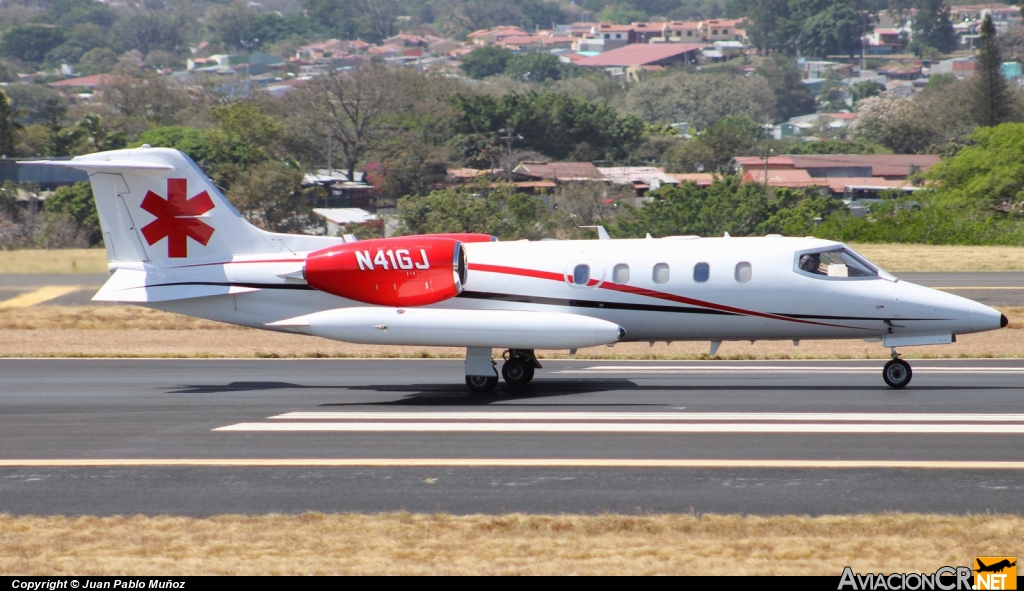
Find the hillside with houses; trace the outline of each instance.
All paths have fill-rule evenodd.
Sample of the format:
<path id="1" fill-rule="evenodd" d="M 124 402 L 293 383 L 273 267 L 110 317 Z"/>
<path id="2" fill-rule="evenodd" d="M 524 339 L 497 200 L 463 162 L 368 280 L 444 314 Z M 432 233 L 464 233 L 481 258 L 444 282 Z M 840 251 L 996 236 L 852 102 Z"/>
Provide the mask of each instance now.
<path id="1" fill-rule="evenodd" d="M 498 2 L 365 1 L 161 4 L 84 0 L 26 0 L 0 6 L 0 78 L 6 107 L 0 115 L 0 170 L 9 228 L 37 224 L 34 231 L 9 231 L 2 247 L 30 245 L 48 215 L 63 219 L 75 244 L 95 243 L 99 238 L 83 216 L 71 205 L 81 173 L 45 171 L 16 163 L 16 158 L 56 158 L 147 143 L 180 148 L 205 167 L 250 220 L 267 228 L 369 235 L 431 229 L 422 210 L 433 199 L 506 192 L 530 199 L 533 219 L 505 220 L 508 235 L 567 237 L 582 235 L 576 226 L 619 223 L 673 188 L 730 185 L 734 191 L 790 192 L 803 207 L 801 232 L 836 214 L 864 218 L 885 199 L 921 199 L 936 186 L 928 171 L 973 142 L 976 129 L 1024 120 L 1024 34 L 1019 7 L 1001 4 L 953 5 L 921 1 L 887 6 L 825 1 L 822 13 L 808 14 L 802 2 L 782 2 L 778 14 L 764 15 L 755 2 L 690 4 L 682 0 L 611 5 L 530 0 Z M 977 88 L 995 72 L 1000 94 L 987 108 L 978 107 Z M 495 197 L 494 212 L 505 211 L 507 197 Z"/>

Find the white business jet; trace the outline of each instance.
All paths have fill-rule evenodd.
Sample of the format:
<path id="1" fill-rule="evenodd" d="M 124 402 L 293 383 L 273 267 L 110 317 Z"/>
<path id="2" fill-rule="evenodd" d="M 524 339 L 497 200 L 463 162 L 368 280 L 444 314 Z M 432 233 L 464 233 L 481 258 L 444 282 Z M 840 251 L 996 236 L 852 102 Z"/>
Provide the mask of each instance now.
<path id="1" fill-rule="evenodd" d="M 539 367 L 535 349 L 575 349 L 628 341 L 709 341 L 712 355 L 725 340 L 864 339 L 891 348 L 893 358 L 884 366 L 883 379 L 893 389 L 911 382 L 911 366 L 899 357 L 896 347 L 952 343 L 957 335 L 1005 328 L 1008 319 L 987 305 L 898 280 L 841 243 L 819 239 L 772 236 L 749 238 L 678 236 L 657 239 L 499 242 L 483 234 L 422 235 L 348 242 L 341 238 L 269 233 L 248 223 L 187 155 L 175 150 L 147 147 L 104 152 L 43 164 L 81 169 L 90 175 L 112 276 L 92 299 L 132 304 L 239 325 L 365 344 L 466 347 L 465 382 L 474 393 L 490 392 L 500 376 L 491 350 L 506 349 L 501 375 L 509 386 L 525 386 Z"/>

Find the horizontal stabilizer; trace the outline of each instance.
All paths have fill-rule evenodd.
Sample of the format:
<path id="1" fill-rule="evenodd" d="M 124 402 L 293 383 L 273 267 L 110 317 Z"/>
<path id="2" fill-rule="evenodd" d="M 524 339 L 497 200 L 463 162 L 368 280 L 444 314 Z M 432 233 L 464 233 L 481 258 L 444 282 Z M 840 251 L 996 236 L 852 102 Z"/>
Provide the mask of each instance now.
<path id="1" fill-rule="evenodd" d="M 18 164 L 41 165 L 74 168 L 84 170 L 109 171 L 173 171 L 175 167 L 167 163 L 133 160 L 82 160 L 77 158 L 70 160 L 52 161 L 48 160 L 40 161 L 22 161 Z"/>
<path id="2" fill-rule="evenodd" d="M 92 301 L 100 301 L 130 303 L 159 302 L 223 295 L 228 295 L 259 291 L 259 288 L 245 287 L 220 284 L 203 284 L 175 282 L 140 270 L 118 269 L 114 274 L 93 297 Z"/>

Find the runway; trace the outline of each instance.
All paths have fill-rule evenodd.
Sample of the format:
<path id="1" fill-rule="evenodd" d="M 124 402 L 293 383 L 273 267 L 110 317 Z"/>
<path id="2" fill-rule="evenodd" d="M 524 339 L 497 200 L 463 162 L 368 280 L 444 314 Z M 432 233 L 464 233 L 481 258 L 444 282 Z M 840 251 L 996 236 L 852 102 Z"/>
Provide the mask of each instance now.
<path id="1" fill-rule="evenodd" d="M 882 385 L 880 361 L 672 362 L 547 361 L 528 390 L 499 389 L 494 397 L 470 397 L 462 384 L 462 362 L 446 360 L 0 360 L 0 514 L 180 514 L 417 511 L 587 513 L 610 511 L 811 514 L 899 511 L 959 513 L 989 511 L 1016 513 L 1024 509 L 1024 360 L 915 360 L 913 384 L 898 392 Z"/>
<path id="2" fill-rule="evenodd" d="M 92 302 L 91 298 L 109 277 L 105 274 L 0 274 L 0 308 L 30 305 L 110 305 L 104 302 Z M 909 273 L 896 273 L 901 279 L 952 293 L 992 306 L 1024 306 L 1024 272 L 927 273 Z"/>

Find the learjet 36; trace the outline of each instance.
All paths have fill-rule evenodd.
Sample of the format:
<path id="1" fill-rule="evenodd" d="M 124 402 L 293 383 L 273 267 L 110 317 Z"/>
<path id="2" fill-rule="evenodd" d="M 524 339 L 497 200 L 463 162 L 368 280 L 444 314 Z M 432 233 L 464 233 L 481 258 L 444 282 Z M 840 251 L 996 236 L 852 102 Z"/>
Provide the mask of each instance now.
<path id="1" fill-rule="evenodd" d="M 98 210 L 111 276 L 93 300 L 126 303 L 244 326 L 365 344 L 466 347 L 465 377 L 471 391 L 484 394 L 497 386 L 499 374 L 492 349 L 505 350 L 501 375 L 510 387 L 527 385 L 540 365 L 534 352 L 539 349 L 570 350 L 629 341 L 708 341 L 713 356 L 722 340 L 862 339 L 891 349 L 892 358 L 883 369 L 884 382 L 900 389 L 911 381 L 911 366 L 900 357 L 896 347 L 952 343 L 958 335 L 1005 328 L 1008 318 L 986 305 L 897 279 L 842 243 L 822 239 L 770 236 L 748 238 L 680 236 L 621 240 L 499 241 L 481 234 L 434 234 L 357 241 L 331 237 L 270 233 L 248 223 L 188 156 L 176 150 L 146 147 L 97 153 L 45 164 L 87 171 Z"/>

